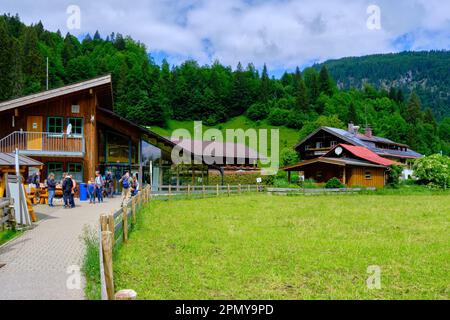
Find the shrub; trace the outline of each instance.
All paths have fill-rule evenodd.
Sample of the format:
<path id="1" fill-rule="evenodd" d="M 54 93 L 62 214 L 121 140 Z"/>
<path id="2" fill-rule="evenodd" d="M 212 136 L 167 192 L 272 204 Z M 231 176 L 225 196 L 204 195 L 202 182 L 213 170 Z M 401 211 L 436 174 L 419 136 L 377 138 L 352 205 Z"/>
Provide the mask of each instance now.
<path id="1" fill-rule="evenodd" d="M 266 118 L 268 114 L 268 108 L 266 104 L 260 102 L 254 103 L 256 104 L 251 105 L 247 111 L 247 117 L 254 121 L 262 120 Z"/>
<path id="2" fill-rule="evenodd" d="M 413 168 L 415 176 L 418 178 L 419 183 L 425 184 L 431 187 L 443 188 L 444 189 L 450 187 L 450 158 L 439 154 L 434 155 L 417 159 L 414 163 Z"/>
<path id="3" fill-rule="evenodd" d="M 400 166 L 396 165 L 391 165 L 390 168 L 389 172 L 388 170 L 387 184 L 392 187 L 397 188 L 399 185 L 400 180 L 400 176 L 403 170 L 404 169 Z"/>
<path id="4" fill-rule="evenodd" d="M 280 154 L 280 164 L 282 167 L 290 165 L 295 164 L 298 162 L 298 155 L 296 151 L 291 148 L 283 148 Z"/>
<path id="5" fill-rule="evenodd" d="M 275 108 L 270 111 L 268 118 L 269 123 L 272 125 L 277 126 L 281 126 L 286 125 L 290 112 L 289 111 L 284 109 Z"/>
<path id="6" fill-rule="evenodd" d="M 339 189 L 347 187 L 338 179 L 339 178 L 334 177 L 327 182 L 325 186 L 326 189 Z"/>

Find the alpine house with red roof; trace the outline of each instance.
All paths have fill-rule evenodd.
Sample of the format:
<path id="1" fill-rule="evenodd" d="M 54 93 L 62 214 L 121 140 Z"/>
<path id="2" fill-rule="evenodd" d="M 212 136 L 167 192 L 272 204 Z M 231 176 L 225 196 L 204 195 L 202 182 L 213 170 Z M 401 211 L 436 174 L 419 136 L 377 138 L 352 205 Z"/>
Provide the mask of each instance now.
<path id="1" fill-rule="evenodd" d="M 284 168 L 289 174 L 293 171 L 302 171 L 305 179 L 312 179 L 320 183 L 329 181 L 332 177 L 336 177 L 349 187 L 359 186 L 370 187 L 383 187 L 386 183 L 386 174 L 391 164 L 405 165 L 405 176 L 408 172 L 407 165 L 412 160 L 423 156 L 412 150 L 406 145 L 372 135 L 372 130 L 368 127 L 363 135 L 359 133 L 359 128 L 350 123 L 347 131 L 338 128 L 324 127 L 319 128 L 294 147 L 303 161 L 295 165 Z"/>

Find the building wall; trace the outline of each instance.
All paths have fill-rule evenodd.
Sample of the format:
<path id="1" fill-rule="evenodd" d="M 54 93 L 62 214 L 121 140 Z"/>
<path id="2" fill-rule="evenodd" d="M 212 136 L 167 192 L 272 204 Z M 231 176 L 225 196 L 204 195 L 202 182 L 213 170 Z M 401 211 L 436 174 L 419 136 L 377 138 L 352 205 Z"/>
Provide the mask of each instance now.
<path id="1" fill-rule="evenodd" d="M 385 169 L 381 168 L 361 167 L 354 167 L 352 168 L 347 168 L 347 173 L 348 181 L 347 185 L 350 187 L 357 186 L 373 187 L 382 188 L 385 186 Z M 367 174 L 370 173 L 370 175 Z"/>
<path id="2" fill-rule="evenodd" d="M 85 140 L 85 154 L 84 158 L 68 159 L 64 159 L 52 157 L 32 157 L 46 164 L 49 162 L 61 162 L 62 159 L 64 163 L 73 162 L 83 162 L 84 178 L 86 180 L 95 173 L 96 165 L 98 161 L 97 139 L 96 120 L 96 91 L 94 89 L 56 98 L 45 102 L 30 106 L 24 107 L 18 109 L 18 115 L 14 117 L 15 126 L 12 126 L 12 118 L 15 114 L 15 110 L 2 113 L 2 119 L 6 119 L 0 127 L 0 139 L 15 131 L 28 131 L 28 125 L 27 120 L 29 116 L 42 116 L 42 132 L 48 132 L 47 121 L 48 117 L 63 117 L 63 129 L 66 130 L 68 122 L 68 118 L 83 118 L 83 133 Z M 71 105 L 80 105 L 79 112 L 73 114 Z"/>

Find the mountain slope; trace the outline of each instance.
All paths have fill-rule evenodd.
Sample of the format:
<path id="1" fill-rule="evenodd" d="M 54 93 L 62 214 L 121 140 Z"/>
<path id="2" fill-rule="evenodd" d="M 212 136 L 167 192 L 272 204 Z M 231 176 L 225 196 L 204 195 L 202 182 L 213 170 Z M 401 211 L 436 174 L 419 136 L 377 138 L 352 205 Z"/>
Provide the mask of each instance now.
<path id="1" fill-rule="evenodd" d="M 389 90 L 392 86 L 403 90 L 405 96 L 408 96 L 412 91 L 416 91 L 422 101 L 423 106 L 431 108 L 438 119 L 450 115 L 450 51 L 432 51 L 428 52 L 405 52 L 394 54 L 387 54 L 373 55 L 361 57 L 352 57 L 327 61 L 322 64 L 315 65 L 314 68 L 318 70 L 325 64 L 340 88 L 351 88 L 349 87 L 362 88 L 366 82 L 378 88 Z"/>

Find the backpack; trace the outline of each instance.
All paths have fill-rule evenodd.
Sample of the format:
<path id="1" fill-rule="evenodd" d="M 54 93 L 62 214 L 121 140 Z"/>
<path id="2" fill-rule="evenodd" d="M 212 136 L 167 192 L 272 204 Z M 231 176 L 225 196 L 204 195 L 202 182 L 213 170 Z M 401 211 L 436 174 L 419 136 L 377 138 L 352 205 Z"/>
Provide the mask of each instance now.
<path id="1" fill-rule="evenodd" d="M 128 189 L 130 187 L 129 180 L 129 179 L 125 177 L 122 182 L 122 184 L 123 188 Z"/>

